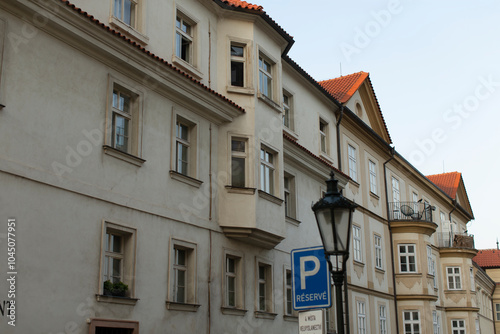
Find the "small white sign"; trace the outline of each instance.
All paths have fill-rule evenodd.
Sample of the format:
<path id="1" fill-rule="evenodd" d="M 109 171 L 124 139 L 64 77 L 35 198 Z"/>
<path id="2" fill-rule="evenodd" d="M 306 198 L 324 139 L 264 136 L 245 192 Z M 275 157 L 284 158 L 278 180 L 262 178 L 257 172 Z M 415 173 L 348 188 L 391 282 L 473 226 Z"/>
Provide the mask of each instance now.
<path id="1" fill-rule="evenodd" d="M 326 334 L 325 327 L 325 317 L 324 308 L 315 310 L 300 312 L 298 317 L 299 321 L 299 334 Z"/>

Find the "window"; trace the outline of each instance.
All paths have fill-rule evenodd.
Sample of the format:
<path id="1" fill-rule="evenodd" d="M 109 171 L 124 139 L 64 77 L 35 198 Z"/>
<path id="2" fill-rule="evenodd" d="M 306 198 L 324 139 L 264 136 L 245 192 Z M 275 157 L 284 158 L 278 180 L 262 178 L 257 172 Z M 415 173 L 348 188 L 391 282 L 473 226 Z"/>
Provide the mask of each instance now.
<path id="1" fill-rule="evenodd" d="M 366 316 L 365 303 L 360 301 L 357 301 L 357 318 L 358 330 L 358 334 L 366 334 Z"/>
<path id="2" fill-rule="evenodd" d="M 500 321 L 500 303 L 496 303 L 495 306 L 495 310 L 496 318 L 495 316 L 496 321 Z"/>
<path id="3" fill-rule="evenodd" d="M 420 334 L 420 324 L 419 311 L 404 311 L 403 314 L 403 320 L 404 334 Z"/>
<path id="4" fill-rule="evenodd" d="M 437 311 L 432 311 L 433 325 L 433 333 L 435 334 L 439 334 L 439 327 L 438 322 Z"/>
<path id="5" fill-rule="evenodd" d="M 471 291 L 475 291 L 475 283 L 473 267 L 470 267 L 470 289 Z"/>
<path id="6" fill-rule="evenodd" d="M 328 130 L 328 123 L 320 118 L 319 124 L 320 134 L 320 147 L 321 153 L 328 154 L 329 145 Z"/>
<path id="7" fill-rule="evenodd" d="M 4 54 L 4 44 L 6 32 L 6 22 L 4 19 L 0 19 L 0 111 L 4 106 L 5 101 L 4 98 L 3 91 L 5 91 L 1 88 L 3 87 L 2 82 L 2 73 Z"/>
<path id="8" fill-rule="evenodd" d="M 380 236 L 376 235 L 374 236 L 375 254 L 375 267 L 378 269 L 383 269 L 382 256 L 382 239 Z"/>
<path id="9" fill-rule="evenodd" d="M 430 275 L 434 275 L 433 259 L 432 254 L 432 249 L 430 245 L 428 245 L 426 246 L 427 254 L 428 274 Z"/>
<path id="10" fill-rule="evenodd" d="M 416 192 L 412 192 L 412 196 L 413 208 L 414 212 L 416 212 L 420 211 L 419 205 L 420 203 L 418 201 L 418 194 Z"/>
<path id="11" fill-rule="evenodd" d="M 260 188 L 261 190 L 270 194 L 274 194 L 274 174 L 275 170 L 274 161 L 274 154 L 268 149 L 262 146 L 260 157 L 261 161 L 260 176 Z"/>
<path id="12" fill-rule="evenodd" d="M 234 187 L 246 187 L 246 172 L 247 150 L 247 140 L 238 138 L 232 138 L 231 143 L 231 185 Z"/>
<path id="13" fill-rule="evenodd" d="M 293 130 L 293 104 L 292 106 L 293 100 L 292 95 L 288 93 L 285 91 L 283 91 L 283 107 L 284 111 L 283 118 L 283 125 L 288 128 L 292 130 Z"/>
<path id="14" fill-rule="evenodd" d="M 414 244 L 410 244 L 406 245 L 402 244 L 404 245 L 399 245 L 400 270 L 400 272 L 405 273 L 413 273 L 417 271 L 416 264 L 416 257 L 415 246 Z"/>
<path id="15" fill-rule="evenodd" d="M 103 228 L 103 239 L 102 244 L 103 250 L 103 257 L 101 261 L 101 267 L 102 277 L 101 286 L 103 294 L 107 294 L 116 295 L 111 291 L 104 291 L 104 283 L 108 281 L 112 283 L 117 283 L 121 282 L 129 286 L 125 292 L 125 296 L 130 297 L 134 296 L 135 259 L 136 253 L 136 230 L 131 228 L 104 221 Z"/>
<path id="16" fill-rule="evenodd" d="M 137 0 L 114 0 L 113 9 L 113 13 L 114 17 L 118 19 L 128 25 L 135 28 L 136 24 Z"/>
<path id="17" fill-rule="evenodd" d="M 241 291 L 239 291 L 241 288 L 241 275 L 239 274 L 241 262 L 241 258 L 228 255 L 226 255 L 225 268 L 225 305 L 228 307 L 238 308 L 242 306 L 241 303 L 241 296 L 240 298 Z"/>
<path id="18" fill-rule="evenodd" d="M 353 180 L 357 182 L 357 161 L 356 150 L 353 146 L 349 145 L 348 146 L 349 168 L 349 175 Z"/>
<path id="19" fill-rule="evenodd" d="M 393 209 L 394 219 L 399 219 L 401 218 L 400 207 L 400 191 L 399 180 L 394 177 L 392 177 L 392 189 Z"/>
<path id="20" fill-rule="evenodd" d="M 434 254 L 432 257 L 432 262 L 433 278 L 433 287 L 436 289 L 438 289 L 438 279 L 437 275 L 438 271 L 436 269 L 436 257 Z"/>
<path id="21" fill-rule="evenodd" d="M 175 171 L 183 175 L 195 178 L 196 176 L 196 150 L 197 136 L 195 123 L 189 121 L 181 116 L 176 116 L 175 141 Z"/>
<path id="22" fill-rule="evenodd" d="M 259 85 L 260 93 L 266 97 L 272 100 L 272 65 L 269 60 L 267 60 L 264 56 L 260 55 L 259 58 Z"/>
<path id="23" fill-rule="evenodd" d="M 451 321 L 452 325 L 452 334 L 464 334 L 466 333 L 465 326 L 465 320 L 461 320 L 453 320 Z"/>
<path id="24" fill-rule="evenodd" d="M 92 334 L 139 334 L 139 322 L 129 320 L 125 321 L 102 319 L 97 319 L 93 318 L 95 319 L 90 319 L 89 328 L 89 333 Z"/>
<path id="25" fill-rule="evenodd" d="M 461 282 L 460 267 L 446 267 L 447 271 L 448 289 L 451 290 L 461 290 Z"/>
<path id="26" fill-rule="evenodd" d="M 284 195 L 285 213 L 286 217 L 294 218 L 295 220 L 296 216 L 296 212 L 295 207 L 296 209 L 295 200 L 295 177 L 287 173 L 285 173 L 284 182 Z"/>
<path id="27" fill-rule="evenodd" d="M 361 228 L 357 226 L 353 225 L 353 246 L 354 260 L 362 263 L 361 241 Z"/>
<path id="28" fill-rule="evenodd" d="M 170 276 L 171 288 L 169 291 L 169 300 L 166 305 L 170 309 L 176 309 L 176 304 L 184 304 L 189 305 L 185 308 L 179 307 L 183 310 L 195 311 L 199 305 L 195 305 L 197 300 L 196 289 L 196 245 L 188 242 L 175 239 L 171 239 L 171 272 Z"/>
<path id="29" fill-rule="evenodd" d="M 293 303 L 292 284 L 292 275 L 291 270 L 287 269 L 285 271 L 285 292 L 286 290 L 285 297 L 285 314 L 291 316 L 295 315 L 294 314 L 293 307 L 292 308 Z"/>
<path id="30" fill-rule="evenodd" d="M 235 43 L 231 43 L 231 86 L 243 87 L 245 86 L 246 58 L 245 51 L 245 46 L 241 44 Z"/>
<path id="31" fill-rule="evenodd" d="M 386 307 L 383 305 L 382 304 L 379 308 L 379 322 L 380 334 L 387 334 L 387 318 Z"/>
<path id="32" fill-rule="evenodd" d="M 188 63 L 192 63 L 193 51 L 193 23 L 184 16 L 178 12 L 176 18 L 176 25 L 175 48 L 175 53 L 176 57 L 181 59 Z"/>
<path id="33" fill-rule="evenodd" d="M 480 328 L 480 324 L 479 319 L 476 319 L 475 322 L 476 330 L 476 334 L 480 334 L 481 332 Z"/>
<path id="34" fill-rule="evenodd" d="M 373 194 L 377 194 L 377 172 L 376 165 L 373 161 L 369 160 L 369 168 L 370 186 L 370 190 Z"/>
<path id="35" fill-rule="evenodd" d="M 272 289 L 273 291 L 272 282 L 272 273 L 271 266 L 267 264 L 259 263 L 258 262 L 257 282 L 257 310 L 264 312 L 272 312 Z"/>

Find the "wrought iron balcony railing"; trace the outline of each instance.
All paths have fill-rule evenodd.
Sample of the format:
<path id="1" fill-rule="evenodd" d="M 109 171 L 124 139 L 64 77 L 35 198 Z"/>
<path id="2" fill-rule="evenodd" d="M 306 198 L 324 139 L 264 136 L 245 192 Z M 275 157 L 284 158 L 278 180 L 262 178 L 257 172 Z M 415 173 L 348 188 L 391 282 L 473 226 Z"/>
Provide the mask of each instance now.
<path id="1" fill-rule="evenodd" d="M 432 212 L 436 208 L 426 203 L 418 202 L 389 202 L 389 220 L 392 221 L 401 221 L 401 220 L 433 222 L 432 217 Z"/>
<path id="2" fill-rule="evenodd" d="M 456 248 L 471 249 L 475 249 L 474 240 L 474 236 L 470 234 L 465 233 L 447 232 L 439 232 L 438 237 L 438 247 L 443 248 Z"/>

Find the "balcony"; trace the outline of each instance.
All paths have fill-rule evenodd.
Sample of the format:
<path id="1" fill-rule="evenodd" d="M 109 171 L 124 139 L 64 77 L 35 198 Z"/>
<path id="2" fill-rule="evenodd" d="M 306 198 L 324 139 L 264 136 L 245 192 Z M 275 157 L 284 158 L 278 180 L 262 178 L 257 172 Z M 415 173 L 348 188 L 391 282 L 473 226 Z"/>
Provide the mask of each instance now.
<path id="1" fill-rule="evenodd" d="M 433 212 L 436 208 L 426 203 L 418 202 L 390 202 L 389 207 L 388 218 L 394 233 L 422 233 L 430 236 L 437 230 L 437 224 L 433 222 Z"/>
<path id="2" fill-rule="evenodd" d="M 471 258 L 475 256 L 477 252 L 475 248 L 474 241 L 474 236 L 470 234 L 465 233 L 447 232 L 440 232 L 438 235 L 438 246 L 440 250 L 441 257 L 460 257 Z"/>

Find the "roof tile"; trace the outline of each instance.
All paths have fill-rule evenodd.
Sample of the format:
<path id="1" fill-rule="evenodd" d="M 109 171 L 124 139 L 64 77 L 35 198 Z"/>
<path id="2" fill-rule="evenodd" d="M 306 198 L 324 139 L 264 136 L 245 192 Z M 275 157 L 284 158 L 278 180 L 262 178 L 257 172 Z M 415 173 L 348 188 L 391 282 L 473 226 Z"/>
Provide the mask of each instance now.
<path id="1" fill-rule="evenodd" d="M 450 173 L 445 173 L 426 176 L 428 179 L 453 199 L 456 199 L 456 195 L 460 181 L 461 177 L 461 173 L 457 172 L 448 172 Z"/>
<path id="2" fill-rule="evenodd" d="M 338 100 L 342 103 L 346 103 L 352 96 L 357 90 L 368 76 L 369 74 L 366 72 L 361 71 L 349 75 L 327 80 L 319 81 L 319 84 L 323 87 Z"/>
<path id="3" fill-rule="evenodd" d="M 479 250 L 477 254 L 473 259 L 473 261 L 477 263 L 480 267 L 485 268 L 500 268 L 500 250 L 496 249 L 482 249 L 484 250 Z"/>
<path id="4" fill-rule="evenodd" d="M 258 11 L 262 11 L 263 7 L 258 5 L 252 4 L 245 1 L 237 0 L 223 0 L 221 1 L 231 6 L 238 8 L 249 9 Z"/>

